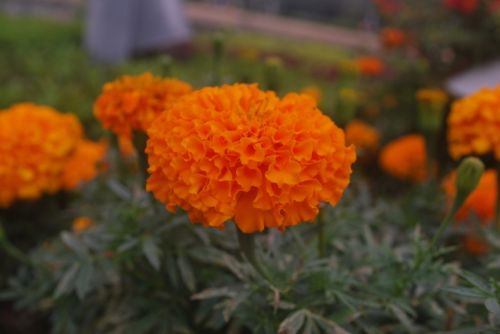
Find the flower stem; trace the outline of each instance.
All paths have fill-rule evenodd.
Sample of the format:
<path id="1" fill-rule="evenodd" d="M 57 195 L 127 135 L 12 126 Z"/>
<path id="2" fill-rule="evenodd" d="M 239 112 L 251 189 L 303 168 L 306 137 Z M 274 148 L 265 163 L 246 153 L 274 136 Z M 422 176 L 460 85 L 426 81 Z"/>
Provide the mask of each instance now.
<path id="1" fill-rule="evenodd" d="M 427 169 L 428 180 L 432 181 L 436 178 L 436 174 L 435 165 L 437 164 L 436 137 L 436 132 L 429 130 L 424 131 L 426 141 Z"/>
<path id="2" fill-rule="evenodd" d="M 6 254 L 7 254 L 18 261 L 24 264 L 31 265 L 31 262 L 29 258 L 21 251 L 11 243 L 8 239 L 2 224 L 0 224 L 0 248 L 4 250 Z"/>
<path id="3" fill-rule="evenodd" d="M 453 220 L 453 218 L 458 210 L 462 205 L 466 197 L 461 196 L 457 195 L 455 198 L 452 206 L 448 213 L 441 223 L 438 230 L 431 241 L 430 250 L 434 251 L 440 243 L 444 233 L 450 224 Z"/>
<path id="4" fill-rule="evenodd" d="M 135 147 L 137 151 L 140 170 L 144 180 L 146 180 L 148 176 L 148 165 L 147 156 L 145 151 L 148 137 L 145 133 L 139 131 L 135 131 L 133 134 L 133 139 L 134 147 Z"/>
<path id="5" fill-rule="evenodd" d="M 256 253 L 255 238 L 255 234 L 250 234 L 244 233 L 237 229 L 237 233 L 240 250 L 246 259 L 260 275 L 270 282 L 269 275 L 259 261 Z"/>
<path id="6" fill-rule="evenodd" d="M 500 230 L 500 162 L 497 162 L 496 167 L 497 186 L 497 190 L 496 209 L 496 213 L 495 217 L 496 225 L 497 230 Z"/>
<path id="7" fill-rule="evenodd" d="M 320 209 L 320 211 L 318 217 L 318 249 L 319 257 L 321 258 L 325 257 L 326 253 L 326 248 L 325 227 L 325 223 L 323 210 Z"/>

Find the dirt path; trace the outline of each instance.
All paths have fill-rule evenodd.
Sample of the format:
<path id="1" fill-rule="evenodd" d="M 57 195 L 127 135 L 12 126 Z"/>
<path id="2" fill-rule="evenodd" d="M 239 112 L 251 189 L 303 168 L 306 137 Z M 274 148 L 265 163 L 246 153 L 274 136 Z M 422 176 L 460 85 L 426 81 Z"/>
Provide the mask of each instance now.
<path id="1" fill-rule="evenodd" d="M 375 34 L 358 30 L 348 29 L 315 22 L 267 14 L 253 12 L 234 7 L 185 2 L 185 13 L 193 25 L 220 28 L 240 29 L 284 37 L 301 41 L 302 40 L 315 41 L 339 46 L 352 49 L 360 49 L 370 51 L 377 51 L 380 47 L 378 39 Z M 85 2 L 80 0 L 5 0 L 0 2 L 0 11 L 5 11 L 12 14 L 24 14 L 45 16 L 61 20 L 70 20 L 76 17 Z"/>

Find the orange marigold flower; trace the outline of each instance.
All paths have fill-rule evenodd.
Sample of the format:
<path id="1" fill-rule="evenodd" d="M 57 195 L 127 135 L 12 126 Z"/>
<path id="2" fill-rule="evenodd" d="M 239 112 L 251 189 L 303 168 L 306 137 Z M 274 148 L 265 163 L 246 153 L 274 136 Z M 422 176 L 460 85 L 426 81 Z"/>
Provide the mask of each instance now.
<path id="1" fill-rule="evenodd" d="M 87 140 L 81 140 L 77 145 L 73 153 L 66 163 L 62 173 L 62 188 L 66 190 L 71 190 L 76 188 L 83 182 L 89 181 L 96 177 L 99 171 L 99 165 L 104 159 L 107 149 L 107 144 L 104 142 L 94 142 Z"/>
<path id="2" fill-rule="evenodd" d="M 301 92 L 301 94 L 303 94 L 307 95 L 312 98 L 317 102 L 315 103 L 320 103 L 322 98 L 322 93 L 320 88 L 316 86 L 306 86 Z"/>
<path id="3" fill-rule="evenodd" d="M 79 234 L 89 229 L 95 225 L 92 220 L 88 217 L 84 216 L 80 216 L 73 221 L 72 228 L 74 232 L 74 233 Z"/>
<path id="4" fill-rule="evenodd" d="M 423 89 L 419 89 L 416 93 L 416 98 L 419 102 L 433 104 L 443 104 L 447 102 L 448 100 L 448 96 L 446 92 L 440 89 L 426 88 L 421 88 Z"/>
<path id="5" fill-rule="evenodd" d="M 490 250 L 490 246 L 489 245 L 486 241 L 481 238 L 476 236 L 473 234 L 469 235 L 467 235 L 463 237 L 462 241 L 464 250 L 469 254 L 479 256 L 487 254 Z"/>
<path id="6" fill-rule="evenodd" d="M 463 221 L 468 219 L 472 214 L 478 217 L 482 225 L 486 225 L 490 223 L 494 217 L 495 213 L 497 194 L 497 183 L 495 170 L 490 169 L 483 174 L 477 187 L 469 196 L 463 205 L 456 214 L 455 219 L 458 221 Z M 443 182 L 443 188 L 451 204 L 451 202 L 456 194 L 455 180 L 456 178 L 456 172 L 453 172 L 445 178 Z"/>
<path id="7" fill-rule="evenodd" d="M 500 160 L 500 114 L 498 111 L 500 108 L 500 85 L 492 89 L 486 88 L 453 103 L 452 110 L 448 118 L 448 138 L 449 152 L 453 159 L 458 159 L 464 156 L 471 155 L 480 155 L 492 153 L 497 160 Z"/>
<path id="8" fill-rule="evenodd" d="M 133 156 L 137 153 L 134 146 L 132 139 L 129 137 L 122 136 L 118 136 L 118 143 L 120 154 L 125 158 L 131 157 Z"/>
<path id="9" fill-rule="evenodd" d="M 420 182 L 426 179 L 427 175 L 427 157 L 424 136 L 414 134 L 401 137 L 387 144 L 382 150 L 380 154 L 379 163 L 382 169 L 388 173 L 402 180 L 416 182 Z"/>
<path id="10" fill-rule="evenodd" d="M 380 35 L 380 38 L 384 46 L 388 48 L 396 48 L 401 46 L 405 44 L 406 42 L 406 36 L 405 32 L 397 28 L 394 28 L 388 27 L 383 29 Z"/>
<path id="11" fill-rule="evenodd" d="M 133 130 L 146 131 L 152 121 L 171 104 L 181 96 L 191 92 L 192 88 L 189 84 L 176 79 L 165 79 L 153 76 L 151 73 L 146 73 L 136 76 L 123 76 L 112 82 L 105 84 L 102 92 L 95 103 L 94 110 L 94 114 L 102 123 L 105 128 L 109 129 L 119 136 L 124 136 L 130 138 Z"/>
<path id="12" fill-rule="evenodd" d="M 479 0 L 444 0 L 444 4 L 447 8 L 461 13 L 465 15 L 469 15 L 475 12 L 479 6 L 480 2 Z"/>
<path id="13" fill-rule="evenodd" d="M 94 147 L 102 145 L 92 143 L 84 139 L 82 126 L 76 117 L 70 114 L 62 114 L 49 107 L 36 105 L 29 103 L 20 103 L 0 112 L 0 177 L 0 207 L 8 207 L 16 200 L 36 199 L 45 193 L 53 193 L 62 189 L 71 189 L 82 181 L 88 180 L 95 175 L 95 160 Z M 101 147 L 99 153 L 99 159 L 103 155 Z"/>
<path id="14" fill-rule="evenodd" d="M 346 139 L 347 144 L 353 144 L 357 148 L 368 151 L 372 152 L 376 150 L 379 144 L 380 137 L 379 133 L 377 129 L 361 121 L 357 120 L 352 120 L 347 126 L 345 131 Z"/>
<path id="15" fill-rule="evenodd" d="M 384 72 L 385 66 L 383 61 L 376 57 L 366 56 L 364 57 L 359 57 L 356 61 L 356 65 L 358 72 L 363 75 L 370 76 L 376 76 L 380 75 Z"/>
<path id="16" fill-rule="evenodd" d="M 0 112 L 0 207 L 7 207 L 17 199 L 34 199 L 39 197 L 44 193 L 52 193 L 59 190 L 61 181 L 60 175 L 64 169 L 67 160 L 83 133 L 82 127 L 75 116 L 68 114 L 61 114 L 49 107 L 34 105 L 30 103 L 21 103 Z"/>
<path id="17" fill-rule="evenodd" d="M 354 146 L 346 147 L 343 131 L 318 110 L 313 99 L 304 95 L 290 94 L 281 100 L 272 92 L 261 91 L 256 85 L 237 84 L 202 89 L 186 96 L 159 117 L 148 131 L 149 139 L 146 150 L 148 155 L 150 176 L 147 182 L 147 190 L 152 192 L 171 212 L 180 207 L 187 211 L 193 222 L 222 229 L 226 221 L 232 219 L 242 232 L 250 233 L 274 227 L 282 230 L 303 221 L 312 221 L 317 214 L 320 202 L 337 203 L 349 182 L 352 164 L 355 159 Z"/>

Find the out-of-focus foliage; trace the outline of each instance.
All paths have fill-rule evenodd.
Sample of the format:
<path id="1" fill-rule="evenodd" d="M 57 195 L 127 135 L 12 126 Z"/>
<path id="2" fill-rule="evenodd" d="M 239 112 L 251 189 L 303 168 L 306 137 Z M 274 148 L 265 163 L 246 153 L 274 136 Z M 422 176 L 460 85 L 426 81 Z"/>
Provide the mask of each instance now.
<path id="1" fill-rule="evenodd" d="M 447 232 L 444 245 L 435 250 L 428 249 L 447 207 L 437 181 L 411 185 L 382 174 L 372 156 L 360 160 L 344 198 L 336 208 L 324 207 L 321 218 L 325 222 L 326 256 L 318 256 L 318 231 L 321 224 L 302 224 L 283 233 L 273 230 L 257 236 L 258 255 L 268 274 L 266 279 L 255 271 L 240 253 L 233 224 L 220 231 L 191 224 L 184 213 L 170 214 L 144 190 L 144 180 L 133 158 L 120 158 L 112 139 L 107 171 L 76 194 L 60 194 L 32 204 L 21 203 L 16 207 L 0 212 L 0 218 L 13 242 L 28 252 L 30 265 L 2 264 L 2 299 L 14 301 L 17 308 L 37 312 L 49 318 L 54 334 L 107 333 L 341 333 L 498 333 L 500 293 L 500 239 L 494 226 L 478 230 L 490 244 L 489 254 L 480 257 L 467 254 L 461 247 L 462 238 L 470 232 L 465 225 L 455 226 Z M 427 85 L 439 83 L 441 79 L 430 61 L 417 55 L 404 57 L 396 53 L 380 58 L 385 67 L 380 74 L 366 77 L 356 72 L 356 58 L 348 53 L 316 58 L 314 53 L 298 56 L 287 48 L 275 53 L 269 48 L 231 47 L 229 38 L 221 69 L 222 82 L 259 82 L 265 89 L 274 84 L 280 94 L 314 85 L 322 91 L 321 109 L 336 120 L 340 108 L 351 108 L 351 117 L 361 118 L 378 128 L 383 142 L 417 129 L 417 105 L 414 92 Z M 135 60 L 117 67 L 106 67 L 92 63 L 80 48 L 79 27 L 40 22 L 36 20 L 0 17 L 0 108 L 25 100 L 48 104 L 61 110 L 75 112 L 81 117 L 89 133 L 97 138 L 104 133 L 92 116 L 92 105 L 103 84 L 122 74 L 139 73 L 148 70 L 161 75 L 162 63 L 160 59 Z M 210 84 L 210 61 L 206 37 L 195 41 L 195 53 L 190 59 L 174 62 L 172 75 L 200 87 Z M 72 219 L 85 215 L 93 222 L 84 230 L 71 229 Z M 271 80 L 265 69 L 270 57 L 278 57 L 281 62 Z M 469 225 L 474 227 L 475 217 L 470 217 Z"/>

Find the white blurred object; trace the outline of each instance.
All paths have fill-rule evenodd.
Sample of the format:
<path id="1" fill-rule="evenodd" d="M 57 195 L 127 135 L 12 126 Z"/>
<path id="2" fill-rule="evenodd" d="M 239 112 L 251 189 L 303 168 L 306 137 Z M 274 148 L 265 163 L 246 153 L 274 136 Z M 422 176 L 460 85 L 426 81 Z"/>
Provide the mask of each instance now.
<path id="1" fill-rule="evenodd" d="M 449 92 L 458 97 L 469 95 L 482 88 L 491 88 L 500 84 L 500 61 L 497 61 L 479 66 L 461 73 L 451 78 L 446 82 L 446 86 Z"/>
<path id="2" fill-rule="evenodd" d="M 136 52 L 167 48 L 188 41 L 190 37 L 190 30 L 182 9 L 181 0 L 89 0 L 88 5 L 85 42 L 86 47 L 95 59 L 107 62 L 118 62 L 126 59 Z"/>

